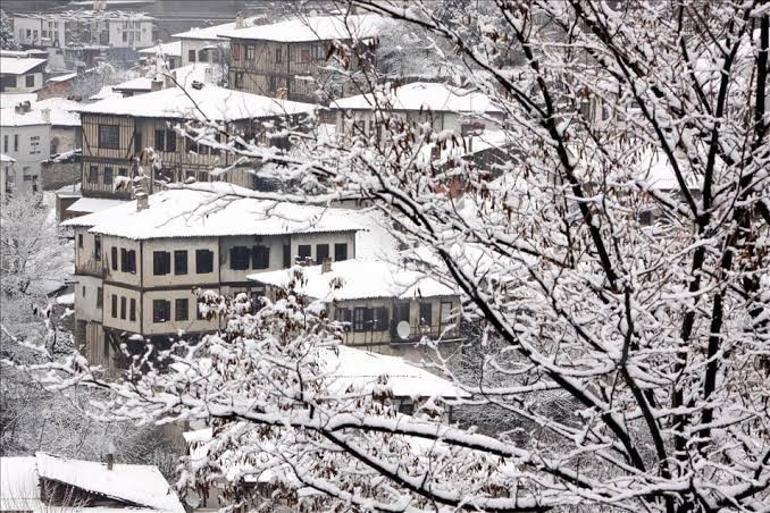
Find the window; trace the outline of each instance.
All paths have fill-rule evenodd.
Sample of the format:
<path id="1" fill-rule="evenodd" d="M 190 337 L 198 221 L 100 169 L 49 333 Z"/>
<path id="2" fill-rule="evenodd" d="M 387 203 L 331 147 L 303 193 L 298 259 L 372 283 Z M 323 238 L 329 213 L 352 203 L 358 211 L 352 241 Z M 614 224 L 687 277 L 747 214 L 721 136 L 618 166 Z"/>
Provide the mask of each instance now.
<path id="1" fill-rule="evenodd" d="M 370 309 L 362 307 L 356 307 L 353 312 L 353 332 L 360 332 L 367 331 L 366 329 L 367 321 L 370 321 L 371 311 Z"/>
<path id="2" fill-rule="evenodd" d="M 300 261 L 303 261 L 311 257 L 311 246 L 309 245 L 299 245 L 298 248 L 298 256 Z"/>
<path id="3" fill-rule="evenodd" d="M 325 59 L 325 53 L 326 53 L 324 48 L 322 44 L 317 44 L 312 46 L 311 50 L 313 59 L 317 60 L 321 60 Z"/>
<path id="4" fill-rule="evenodd" d="M 133 298 L 131 298 L 130 301 L 129 320 L 132 321 L 136 321 L 136 300 Z"/>
<path id="5" fill-rule="evenodd" d="M 230 249 L 230 268 L 234 270 L 242 270 L 249 269 L 250 265 L 250 251 L 248 247 L 242 246 L 235 246 Z"/>
<path id="6" fill-rule="evenodd" d="M 282 63 L 282 49 L 280 48 L 276 48 L 275 53 L 275 62 L 278 63 Z"/>
<path id="7" fill-rule="evenodd" d="M 9 151 L 8 147 L 9 145 L 9 138 L 7 134 L 3 136 L 3 151 L 4 153 L 8 153 Z"/>
<path id="8" fill-rule="evenodd" d="M 18 134 L 14 134 L 14 152 L 18 152 L 19 150 L 19 136 Z"/>
<path id="9" fill-rule="evenodd" d="M 237 43 L 232 43 L 231 46 L 231 52 L 233 60 L 240 60 L 241 58 L 241 44 Z"/>
<path id="10" fill-rule="evenodd" d="M 175 321 L 184 321 L 188 320 L 189 316 L 189 303 L 188 299 L 184 298 L 177 298 L 175 301 Z"/>
<path id="11" fill-rule="evenodd" d="M 250 61 L 254 61 L 255 59 L 255 46 L 253 45 L 250 45 L 246 46 L 246 59 Z"/>
<path id="12" fill-rule="evenodd" d="M 142 133 L 140 132 L 134 132 L 134 154 L 138 156 L 142 152 L 143 148 L 142 139 Z"/>
<path id="13" fill-rule="evenodd" d="M 111 314 L 113 318 L 117 318 L 117 311 L 118 299 L 117 295 L 113 294 L 112 293 L 111 300 Z"/>
<path id="14" fill-rule="evenodd" d="M 170 317 L 170 302 L 165 300 L 153 300 L 153 323 L 163 323 L 169 321 Z"/>
<path id="15" fill-rule="evenodd" d="M 209 273 L 213 272 L 213 252 L 209 250 L 204 249 L 196 250 L 196 273 L 201 274 Z"/>
<path id="16" fill-rule="evenodd" d="M 98 308 L 102 308 L 103 306 L 103 288 L 101 287 L 97 287 L 96 306 Z"/>
<path id="17" fill-rule="evenodd" d="M 194 49 L 190 49 L 189 51 L 188 49 L 188 61 L 191 62 L 196 62 L 196 52 Z"/>
<path id="18" fill-rule="evenodd" d="M 98 166 L 92 164 L 89 168 L 89 172 L 88 181 L 91 183 L 96 184 L 98 181 Z"/>
<path id="19" fill-rule="evenodd" d="M 270 252 L 269 247 L 261 246 L 254 246 L 252 249 L 252 269 L 265 269 L 269 268 L 269 262 Z"/>
<path id="20" fill-rule="evenodd" d="M 118 149 L 120 145 L 119 142 L 119 125 L 102 125 L 100 124 L 98 128 L 98 142 L 100 148 L 114 149 Z"/>
<path id="21" fill-rule="evenodd" d="M 334 245 L 334 261 L 342 261 L 347 260 L 348 256 L 347 245 L 346 243 L 338 243 Z"/>
<path id="22" fill-rule="evenodd" d="M 420 326 L 432 326 L 432 303 L 420 303 L 419 311 L 420 313 Z"/>
<path id="23" fill-rule="evenodd" d="M 125 296 L 121 296 L 120 299 L 120 318 L 123 320 L 127 319 L 126 318 L 126 313 L 127 299 Z"/>
<path id="24" fill-rule="evenodd" d="M 389 321 L 389 312 L 387 308 L 383 307 L 372 308 L 372 331 L 385 331 L 388 329 Z"/>
<path id="25" fill-rule="evenodd" d="M 78 234 L 78 247 L 82 249 L 84 245 L 83 238 L 83 234 Z"/>
<path id="26" fill-rule="evenodd" d="M 101 261 L 101 238 L 99 235 L 95 235 L 94 238 L 94 259 L 97 261 Z"/>
<path id="27" fill-rule="evenodd" d="M 348 308 L 337 308 L 335 311 L 335 320 L 338 322 L 343 323 L 344 327 L 343 328 L 346 332 L 351 330 L 351 317 L 352 311 Z"/>
<path id="28" fill-rule="evenodd" d="M 87 297 L 86 296 L 86 288 L 87 287 L 83 286 L 82 285 L 81 290 L 83 298 Z"/>
<path id="29" fill-rule="evenodd" d="M 208 52 L 205 50 L 201 50 L 198 55 L 199 62 L 208 62 Z"/>
<path id="30" fill-rule="evenodd" d="M 111 266 L 112 270 L 117 271 L 118 269 L 118 251 L 117 247 L 112 246 L 114 247 L 111 247 Z"/>
<path id="31" fill-rule="evenodd" d="M 113 171 L 112 167 L 105 167 L 104 170 L 104 182 L 102 182 L 106 185 L 112 185 L 113 181 Z"/>
<path id="32" fill-rule="evenodd" d="M 174 252 L 174 275 L 186 275 L 188 272 L 188 254 L 187 250 L 178 250 Z"/>
<path id="33" fill-rule="evenodd" d="M 26 75 L 25 78 L 25 86 L 29 88 L 34 87 L 35 85 L 35 79 L 34 75 Z"/>
<path id="34" fill-rule="evenodd" d="M 127 168 L 122 167 L 118 169 L 118 176 L 125 177 L 129 176 L 128 175 Z"/>
<path id="35" fill-rule="evenodd" d="M 291 246 L 288 244 L 284 244 L 283 247 L 283 268 L 287 268 L 291 267 L 292 263 L 291 262 Z"/>
<path id="36" fill-rule="evenodd" d="M 122 272 L 126 272 L 127 270 L 128 259 L 127 255 L 127 251 L 125 248 L 121 248 L 121 263 L 120 267 Z"/>
<path id="37" fill-rule="evenodd" d="M 170 264 L 170 253 L 163 251 L 153 251 L 153 275 L 165 275 L 171 273 Z"/>
<path id="38" fill-rule="evenodd" d="M 30 154 L 39 154 L 40 152 L 40 137 L 38 136 L 31 136 L 30 139 Z"/>
<path id="39" fill-rule="evenodd" d="M 172 130 L 168 129 L 162 130 L 158 128 L 155 132 L 155 149 L 159 151 L 176 152 L 176 133 Z"/>
<path id="40" fill-rule="evenodd" d="M 325 259 L 329 257 L 329 244 L 316 244 L 316 263 L 321 264 Z"/>
<path id="41" fill-rule="evenodd" d="M 124 271 L 129 273 L 136 274 L 136 250 L 130 250 L 126 252 L 125 257 Z"/>
<path id="42" fill-rule="evenodd" d="M 404 321 L 408 323 L 410 322 L 410 303 L 406 302 L 401 303 L 396 303 L 394 306 L 394 323 L 398 324 L 399 323 Z"/>
<path id="43" fill-rule="evenodd" d="M 244 73 L 242 72 L 236 71 L 234 74 L 234 87 L 237 89 L 242 89 L 244 86 Z"/>

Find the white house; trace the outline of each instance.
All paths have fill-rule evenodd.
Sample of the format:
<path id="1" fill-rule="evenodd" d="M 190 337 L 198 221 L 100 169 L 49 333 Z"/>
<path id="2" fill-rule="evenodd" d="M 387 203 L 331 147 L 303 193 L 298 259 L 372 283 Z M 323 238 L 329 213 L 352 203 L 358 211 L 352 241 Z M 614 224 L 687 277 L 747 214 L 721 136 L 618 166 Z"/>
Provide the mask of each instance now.
<path id="1" fill-rule="evenodd" d="M 0 56 L 0 92 L 7 93 L 20 93 L 33 92 L 43 87 L 44 83 L 43 77 L 45 70 L 46 60 L 37 58 L 28 58 Z"/>
<path id="2" fill-rule="evenodd" d="M 172 38 L 179 39 L 181 43 L 181 66 L 197 63 L 223 63 L 229 54 L 229 40 L 219 35 L 235 28 L 248 26 L 259 21 L 261 17 L 252 17 L 248 18 L 238 17 L 235 21 L 206 27 L 196 27 L 180 33 L 172 34 Z"/>
<path id="3" fill-rule="evenodd" d="M 408 354 L 424 336 L 444 342 L 458 342 L 460 302 L 457 290 L 433 278 L 424 272 L 376 259 L 351 259 L 312 266 L 254 274 L 250 279 L 266 288 L 266 296 L 275 299 L 297 271 L 302 273 L 302 284 L 296 292 L 327 303 L 327 315 L 345 324 L 344 343 L 353 346 L 363 347 L 383 353 Z"/>
<path id="4" fill-rule="evenodd" d="M 22 193 L 33 193 L 42 192 L 41 163 L 49 157 L 51 130 L 50 111 L 46 110 L 41 111 L 33 110 L 28 102 L 12 108 L 5 108 L 0 110 L 0 153 L 15 159 L 15 173 L 7 175 L 6 190 Z"/>
<path id="5" fill-rule="evenodd" d="M 502 118 L 503 110 L 485 94 L 456 87 L 442 83 L 422 82 L 414 82 L 381 91 L 353 96 L 336 100 L 330 105 L 330 109 L 336 113 L 336 122 L 337 134 L 350 134 L 354 128 L 361 133 L 371 134 L 380 132 L 375 119 L 375 111 L 380 107 L 385 110 L 393 111 L 393 115 L 410 122 L 422 123 L 430 122 L 434 130 L 438 132 L 450 130 L 462 135 L 483 132 L 487 126 L 493 129 L 498 128 L 495 123 Z"/>
<path id="6" fill-rule="evenodd" d="M 19 513 L 46 513 L 54 510 L 64 513 L 102 513 L 106 511 L 121 513 L 141 511 L 145 513 L 185 513 L 184 508 L 171 485 L 165 479 L 156 466 L 115 463 L 110 455 L 105 463 L 67 458 L 40 452 L 33 456 L 0 458 L 0 511 Z"/>
<path id="7" fill-rule="evenodd" d="M 110 365 L 118 344 L 128 336 L 133 340 L 149 338 L 162 342 L 182 331 L 191 334 L 220 329 L 222 320 L 202 316 L 198 311 L 195 289 L 213 290 L 225 295 L 243 292 L 261 296 L 265 289 L 247 278 L 251 273 L 288 268 L 298 259 L 348 259 L 356 256 L 357 213 L 347 210 L 297 206 L 251 198 L 249 190 L 225 183 L 202 183 L 179 188 L 173 188 L 107 209 L 63 222 L 62 226 L 73 227 L 75 239 L 75 265 L 77 280 L 75 304 L 76 339 L 86 345 L 86 353 L 92 362 Z"/>

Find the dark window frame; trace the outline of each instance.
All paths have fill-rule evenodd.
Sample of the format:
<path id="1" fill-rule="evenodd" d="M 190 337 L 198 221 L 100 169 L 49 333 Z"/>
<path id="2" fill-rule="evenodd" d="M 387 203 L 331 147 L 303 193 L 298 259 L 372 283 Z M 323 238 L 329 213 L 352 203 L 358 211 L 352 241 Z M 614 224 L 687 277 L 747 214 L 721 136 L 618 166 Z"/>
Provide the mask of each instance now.
<path id="1" fill-rule="evenodd" d="M 270 266 L 270 247 L 261 245 L 256 245 L 252 247 L 252 269 L 268 269 Z"/>
<path id="2" fill-rule="evenodd" d="M 162 299 L 154 299 L 152 303 L 153 323 L 164 323 L 170 321 L 170 317 L 171 305 L 170 301 Z"/>
<path id="3" fill-rule="evenodd" d="M 174 304 L 174 317 L 175 321 L 185 321 L 189 320 L 189 298 L 176 298 Z M 184 306 L 180 309 L 180 304 Z M 183 316 L 180 314 L 184 314 Z"/>
<path id="4" fill-rule="evenodd" d="M 316 256 L 315 260 L 316 264 L 322 264 L 323 260 L 330 257 L 330 245 L 327 243 L 320 243 L 316 245 Z"/>
<path id="5" fill-rule="evenodd" d="M 98 147 L 106 149 L 120 149 L 120 126 L 111 124 L 98 124 Z"/>
<path id="6" fill-rule="evenodd" d="M 196 274 L 208 274 L 213 272 L 214 265 L 213 264 L 214 256 L 214 252 L 210 250 L 206 249 L 196 249 Z"/>
<path id="7" fill-rule="evenodd" d="M 348 243 L 334 243 L 334 261 L 343 261 L 348 259 Z"/>
<path id="8" fill-rule="evenodd" d="M 116 294 L 112 294 L 111 297 L 111 314 L 112 318 L 117 318 L 118 312 L 118 297 Z"/>
<path id="9" fill-rule="evenodd" d="M 118 249 L 116 246 L 112 246 L 111 249 L 111 268 L 113 271 L 117 271 L 119 266 L 118 255 Z"/>
<path id="10" fill-rule="evenodd" d="M 160 276 L 167 275 L 171 273 L 171 253 L 167 251 L 153 251 L 153 276 Z"/>
<path id="11" fill-rule="evenodd" d="M 188 250 L 174 250 L 174 275 L 188 275 Z M 182 264 L 180 267 L 180 263 Z"/>
<path id="12" fill-rule="evenodd" d="M 246 270 L 250 269 L 251 263 L 251 250 L 246 246 L 232 246 L 230 249 L 230 270 Z"/>
<path id="13" fill-rule="evenodd" d="M 433 307 L 432 303 L 428 302 L 420 302 L 419 307 L 419 325 L 422 327 L 432 327 L 433 323 L 432 314 Z"/>
<path id="14" fill-rule="evenodd" d="M 126 319 L 127 309 L 127 299 L 125 296 L 121 296 L 120 299 L 120 317 L 123 321 L 124 320 Z"/>
<path id="15" fill-rule="evenodd" d="M 136 321 L 136 301 L 135 297 L 130 299 L 129 312 L 129 320 L 132 321 Z"/>

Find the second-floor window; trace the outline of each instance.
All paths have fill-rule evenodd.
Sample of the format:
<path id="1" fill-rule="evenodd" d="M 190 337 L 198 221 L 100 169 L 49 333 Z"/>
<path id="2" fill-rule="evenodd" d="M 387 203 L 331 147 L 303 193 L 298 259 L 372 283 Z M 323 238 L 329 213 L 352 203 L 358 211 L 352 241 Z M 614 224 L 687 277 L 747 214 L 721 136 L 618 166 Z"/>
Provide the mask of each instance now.
<path id="1" fill-rule="evenodd" d="M 9 137 L 7 134 L 3 136 L 3 153 L 8 153 L 9 151 Z"/>
<path id="2" fill-rule="evenodd" d="M 153 251 L 153 275 L 165 275 L 171 273 L 170 264 L 170 253 L 163 251 Z"/>
<path id="3" fill-rule="evenodd" d="M 117 271 L 118 269 L 118 248 L 116 247 L 111 247 L 111 266 L 112 270 Z"/>
<path id="4" fill-rule="evenodd" d="M 98 308 L 102 308 L 103 306 L 103 288 L 101 287 L 97 287 L 96 303 L 96 307 Z"/>
<path id="5" fill-rule="evenodd" d="M 213 272 L 213 252 L 209 250 L 204 249 L 196 250 L 196 274 L 204 274 Z"/>
<path id="6" fill-rule="evenodd" d="M 282 49 L 280 48 L 276 48 L 275 51 L 275 63 L 279 64 L 282 63 Z"/>
<path id="7" fill-rule="evenodd" d="M 111 298 L 111 314 L 112 318 L 117 318 L 118 314 L 118 296 L 112 293 Z"/>
<path id="8" fill-rule="evenodd" d="M 186 275 L 188 272 L 188 252 L 185 250 L 178 250 L 174 252 L 174 275 Z"/>
<path id="9" fill-rule="evenodd" d="M 165 300 L 153 300 L 153 323 L 162 323 L 166 322 L 170 320 L 170 302 Z"/>
<path id="10" fill-rule="evenodd" d="M 246 59 L 249 61 L 254 61 L 255 59 L 255 46 L 253 45 L 250 45 L 246 46 Z"/>
<path id="11" fill-rule="evenodd" d="M 131 321 L 135 321 L 136 319 L 136 301 L 133 297 L 132 299 L 130 299 L 129 320 Z"/>
<path id="12" fill-rule="evenodd" d="M 254 246 L 252 249 L 252 269 L 265 269 L 269 268 L 270 251 L 269 247 L 261 246 Z"/>
<path id="13" fill-rule="evenodd" d="M 101 261 L 101 238 L 99 235 L 95 235 L 94 238 L 94 260 L 97 261 Z"/>
<path id="14" fill-rule="evenodd" d="M 159 129 L 155 131 L 155 144 L 154 148 L 158 151 L 172 152 L 176 152 L 176 134 L 173 130 L 167 129 L 163 130 Z"/>
<path id="15" fill-rule="evenodd" d="M 120 317 L 123 321 L 124 320 L 126 319 L 127 309 L 127 301 L 125 296 L 121 296 L 120 301 Z"/>
<path id="16" fill-rule="evenodd" d="M 118 149 L 120 145 L 119 136 L 119 125 L 104 125 L 100 124 L 98 128 L 98 140 L 100 148 L 113 149 Z"/>
<path id="17" fill-rule="evenodd" d="M 136 274 L 136 250 L 126 250 L 125 248 L 121 248 L 121 271 Z"/>
<path id="18" fill-rule="evenodd" d="M 250 268 L 251 252 L 247 246 L 235 246 L 230 249 L 230 268 L 234 270 L 245 270 Z"/>
<path id="19" fill-rule="evenodd" d="M 14 152 L 18 152 L 19 150 L 19 136 L 18 134 L 14 134 Z"/>
<path id="20" fill-rule="evenodd" d="M 31 137 L 30 138 L 30 154 L 39 154 L 40 152 L 40 137 L 38 136 L 33 136 Z"/>

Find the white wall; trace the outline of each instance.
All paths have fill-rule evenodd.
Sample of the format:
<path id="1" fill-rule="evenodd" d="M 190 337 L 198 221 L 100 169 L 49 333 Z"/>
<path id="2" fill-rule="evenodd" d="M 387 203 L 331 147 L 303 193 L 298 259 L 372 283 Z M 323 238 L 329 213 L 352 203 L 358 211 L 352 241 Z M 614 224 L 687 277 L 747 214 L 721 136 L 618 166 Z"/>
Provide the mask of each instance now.
<path id="1" fill-rule="evenodd" d="M 37 185 L 37 192 L 42 192 L 41 163 L 49 158 L 51 125 L 30 125 L 28 126 L 0 126 L 0 152 L 16 159 L 14 180 L 14 189 L 21 192 L 33 192 L 33 185 Z M 13 143 L 18 136 L 18 147 Z M 37 144 L 32 144 L 35 136 Z"/>
<path id="2" fill-rule="evenodd" d="M 217 46 L 222 48 L 222 53 L 226 55 L 229 50 L 229 43 L 225 41 L 190 39 L 182 39 L 181 42 L 182 53 L 181 60 L 181 66 L 184 66 L 195 63 L 200 62 L 200 51 L 206 47 Z M 214 50 L 210 50 L 208 53 L 212 55 L 212 59 L 216 62 L 218 57 L 215 56 L 221 53 Z M 195 61 L 190 60 L 189 55 L 191 50 L 195 50 Z M 213 62 L 210 60 L 206 62 Z"/>
<path id="3" fill-rule="evenodd" d="M 153 45 L 152 20 L 109 20 L 109 43 L 112 47 L 119 48 L 130 48 L 139 49 L 151 46 Z M 125 42 L 123 33 L 127 33 Z"/>
<path id="4" fill-rule="evenodd" d="M 75 320 L 93 321 L 101 323 L 103 308 L 97 305 L 98 288 L 103 287 L 103 281 L 101 278 L 84 275 L 78 275 L 75 287 Z"/>

